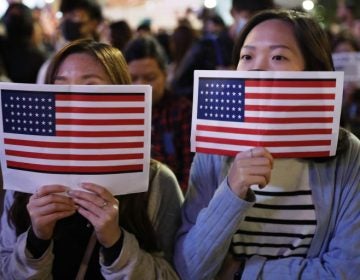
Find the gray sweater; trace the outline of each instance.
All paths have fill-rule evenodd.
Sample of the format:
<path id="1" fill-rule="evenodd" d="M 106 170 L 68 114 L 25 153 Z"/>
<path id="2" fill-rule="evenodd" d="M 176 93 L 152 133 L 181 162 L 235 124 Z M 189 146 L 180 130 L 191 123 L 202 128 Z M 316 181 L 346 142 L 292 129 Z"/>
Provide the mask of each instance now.
<path id="1" fill-rule="evenodd" d="M 156 170 L 149 189 L 148 213 L 155 230 L 159 237 L 159 241 L 164 250 L 162 253 L 151 254 L 141 249 L 134 235 L 123 230 L 124 234 L 123 246 L 119 256 L 110 266 L 105 266 L 100 250 L 100 257 L 101 273 L 105 279 L 179 279 L 168 260 L 172 258 L 174 239 L 174 235 L 178 225 L 180 213 L 180 209 L 183 199 L 181 191 L 174 175 L 165 165 L 159 165 L 159 168 Z M 27 232 L 17 236 L 13 227 L 8 224 L 8 211 L 13 202 L 13 191 L 6 191 L 4 212 L 1 219 L 0 252 L 1 267 L 0 279 L 53 279 L 51 274 L 54 257 L 52 252 L 53 242 L 40 259 L 34 259 L 26 248 Z"/>

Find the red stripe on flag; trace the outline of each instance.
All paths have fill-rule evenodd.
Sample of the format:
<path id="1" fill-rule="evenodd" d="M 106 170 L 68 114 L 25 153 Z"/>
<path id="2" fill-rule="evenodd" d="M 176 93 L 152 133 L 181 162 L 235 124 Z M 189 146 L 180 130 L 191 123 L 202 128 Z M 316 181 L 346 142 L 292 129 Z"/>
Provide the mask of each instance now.
<path id="1" fill-rule="evenodd" d="M 288 118 L 269 118 L 261 117 L 263 118 L 251 117 L 247 117 L 249 116 L 245 117 L 245 122 L 250 123 L 260 123 L 281 124 L 302 123 L 332 123 L 334 118 L 330 117 L 308 117 Z"/>
<path id="2" fill-rule="evenodd" d="M 129 95 L 121 93 L 116 94 L 112 95 L 106 94 L 102 94 L 100 93 L 95 95 L 87 94 L 76 94 L 73 93 L 69 94 L 56 94 L 56 100 L 63 101 L 89 101 L 110 102 L 118 102 L 116 101 L 125 102 L 143 101 L 145 100 L 145 96 L 144 94 L 138 95 Z"/>
<path id="3" fill-rule="evenodd" d="M 335 94 L 323 94 L 313 93 L 299 94 L 293 93 L 295 94 L 288 93 L 290 94 L 263 93 L 245 93 L 245 99 L 267 99 L 274 100 L 272 99 L 281 100 L 334 100 L 335 98 Z"/>
<path id="4" fill-rule="evenodd" d="M 316 106 L 296 106 L 298 105 L 290 106 L 284 106 L 276 105 L 278 106 L 268 105 L 245 105 L 245 110 L 252 111 L 265 111 L 286 112 L 309 112 L 324 111 L 322 112 L 328 111 L 332 112 L 334 110 L 334 106 L 330 105 Z"/>
<path id="5" fill-rule="evenodd" d="M 126 107 L 120 108 L 96 107 L 92 108 L 86 107 L 67 107 L 57 106 L 56 109 L 56 113 L 81 113 L 102 114 L 118 114 L 139 113 L 144 113 L 145 109 L 144 107 Z"/>
<path id="6" fill-rule="evenodd" d="M 325 134 L 330 134 L 332 133 L 332 129 L 288 129 L 284 130 L 276 129 L 269 130 L 271 129 L 253 129 L 243 128 L 225 127 L 215 126 L 201 125 L 197 125 L 197 130 L 208 131 L 227 133 L 243 134 L 262 135 L 302 135 Z"/>
<path id="7" fill-rule="evenodd" d="M 276 80 L 268 79 L 270 80 L 262 79 L 246 79 L 245 82 L 245 86 L 248 87 L 290 87 L 294 88 L 299 87 L 297 88 L 311 87 L 316 88 L 327 87 L 331 87 L 335 88 L 336 86 L 336 80 L 282 80 Z"/>
<path id="8" fill-rule="evenodd" d="M 93 119 L 63 119 L 60 118 L 56 119 L 56 124 L 59 125 L 109 125 L 143 125 L 144 123 L 144 119 Z"/>
<path id="9" fill-rule="evenodd" d="M 144 148 L 144 142 L 133 142 L 115 143 L 109 142 L 111 143 L 102 142 L 104 143 L 82 143 L 76 142 L 72 143 L 64 142 L 66 143 L 60 142 L 34 141 L 28 140 L 21 140 L 4 138 L 4 143 L 10 145 L 14 145 L 32 147 L 56 148 L 71 149 L 115 149 L 120 148 L 118 149 L 125 148 Z"/>
<path id="10" fill-rule="evenodd" d="M 59 154 L 41 153 L 29 152 L 9 150 L 5 150 L 5 154 L 11 156 L 23 157 L 28 158 L 44 159 L 53 160 L 67 160 L 90 161 L 113 160 L 122 160 L 139 159 L 143 159 L 143 154 L 105 154 L 101 155 L 97 154 L 98 155 L 85 154 L 87 155 L 81 154 Z"/>
<path id="11" fill-rule="evenodd" d="M 57 131 L 55 136 L 66 137 L 123 137 L 144 136 L 144 131 Z"/>
<path id="12" fill-rule="evenodd" d="M 217 144 L 236 145 L 242 146 L 265 147 L 287 147 L 310 146 L 328 146 L 332 143 L 330 140 L 312 140 L 290 141 L 292 140 L 284 141 L 254 141 L 246 140 L 230 139 L 218 138 L 214 137 L 196 136 L 196 141 L 201 142 L 213 143 Z"/>
<path id="13" fill-rule="evenodd" d="M 7 161 L 8 168 L 13 168 L 22 169 L 41 172 L 46 172 L 69 173 L 104 173 L 108 172 L 108 173 L 112 172 L 114 173 L 118 172 L 133 171 L 142 171 L 144 165 L 138 164 L 134 165 L 112 166 L 56 166 L 24 163 L 12 161 Z"/>
<path id="14" fill-rule="evenodd" d="M 311 152 L 313 151 L 308 151 L 306 152 L 293 152 L 275 153 L 271 153 L 272 155 L 273 156 L 277 158 L 280 157 L 285 158 L 283 157 L 292 158 L 305 158 L 326 157 L 330 156 L 330 152 L 328 151 L 317 151 Z M 201 147 L 196 147 L 196 152 L 203 153 L 214 154 L 230 156 L 235 156 L 238 152 L 239 151 L 234 151 L 218 149 L 205 148 Z"/>

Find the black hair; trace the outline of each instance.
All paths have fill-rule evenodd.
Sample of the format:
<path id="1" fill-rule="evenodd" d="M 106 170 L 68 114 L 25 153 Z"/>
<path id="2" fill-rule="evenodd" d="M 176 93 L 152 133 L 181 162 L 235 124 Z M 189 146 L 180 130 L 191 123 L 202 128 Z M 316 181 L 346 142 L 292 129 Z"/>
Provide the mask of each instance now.
<path id="1" fill-rule="evenodd" d="M 164 50 L 157 40 L 153 37 L 149 35 L 143 35 L 145 36 L 140 36 L 130 41 L 126 47 L 124 51 L 124 55 L 126 60 L 129 65 L 133 60 L 137 60 L 147 58 L 152 58 L 156 60 L 161 70 L 165 71 L 167 64 L 167 59 L 166 54 Z"/>
<path id="2" fill-rule="evenodd" d="M 89 14 L 90 18 L 93 19 L 100 21 L 103 19 L 102 11 L 101 7 L 97 1 L 95 0 L 62 0 L 60 4 L 59 9 L 63 14 L 66 13 L 73 11 L 77 9 L 81 9 L 86 10 Z"/>
<path id="3" fill-rule="evenodd" d="M 275 8 L 274 1 L 272 0 L 232 0 L 232 9 L 236 10 L 237 11 L 248 11 L 251 13 L 255 13 L 255 12 L 267 9 L 271 9 Z"/>
<path id="4" fill-rule="evenodd" d="M 34 22 L 31 9 L 25 5 L 21 3 L 11 3 L 7 9 L 2 19 L 3 22 L 6 28 L 7 37 L 12 41 L 29 41 L 33 33 L 34 27 Z"/>

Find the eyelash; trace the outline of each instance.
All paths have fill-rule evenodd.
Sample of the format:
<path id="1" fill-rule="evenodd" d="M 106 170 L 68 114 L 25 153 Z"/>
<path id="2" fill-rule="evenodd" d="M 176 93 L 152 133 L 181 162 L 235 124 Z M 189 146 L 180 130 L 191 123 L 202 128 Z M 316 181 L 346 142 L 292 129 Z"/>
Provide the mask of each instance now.
<path id="1" fill-rule="evenodd" d="M 273 59 L 276 60 L 286 60 L 288 59 L 284 56 L 280 55 L 277 55 L 273 56 Z"/>
<path id="2" fill-rule="evenodd" d="M 240 58 L 240 60 L 247 60 L 251 59 L 251 55 L 250 55 L 244 54 L 246 55 L 241 55 Z"/>
<path id="3" fill-rule="evenodd" d="M 276 60 L 278 61 L 282 60 L 286 60 L 288 59 L 284 56 L 280 55 L 274 55 L 272 58 L 272 60 Z M 250 55 L 244 54 L 246 55 L 241 55 L 240 58 L 240 60 L 250 60 L 252 58 L 251 55 Z"/>

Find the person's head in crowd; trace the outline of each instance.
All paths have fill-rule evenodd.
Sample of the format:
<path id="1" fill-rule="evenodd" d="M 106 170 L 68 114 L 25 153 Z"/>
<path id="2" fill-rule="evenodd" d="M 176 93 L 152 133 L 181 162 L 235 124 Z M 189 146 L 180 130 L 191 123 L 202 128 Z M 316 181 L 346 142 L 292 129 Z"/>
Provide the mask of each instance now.
<path id="1" fill-rule="evenodd" d="M 248 70 L 266 70 L 273 65 L 277 65 L 283 67 L 287 67 L 288 60 L 286 56 L 301 58 L 303 65 L 299 64 L 297 70 L 316 71 L 330 71 L 334 69 L 332 61 L 330 42 L 327 35 L 318 23 L 316 23 L 311 15 L 290 10 L 268 10 L 261 13 L 249 21 L 240 34 L 235 45 L 233 55 L 233 62 L 239 66 L 244 65 L 248 65 L 245 67 L 256 67 Z M 274 59 L 269 55 L 268 65 L 260 66 L 250 65 L 255 59 L 256 51 L 261 52 L 265 48 L 269 48 L 265 50 L 270 54 L 274 53 Z M 276 36 L 284 38 L 292 48 L 274 48 L 266 47 L 266 38 L 270 38 L 273 41 L 275 41 L 272 36 Z M 254 30 L 271 23 L 275 29 L 267 28 L 263 38 L 257 38 L 258 44 L 254 41 L 255 46 L 247 46 L 249 40 L 253 40 L 251 34 Z M 275 56 L 277 52 L 285 54 Z M 284 32 L 279 32 L 280 28 Z M 272 69 L 276 71 L 282 69 Z"/>
<path id="2" fill-rule="evenodd" d="M 151 27 L 152 23 L 150 19 L 144 19 L 144 20 L 140 22 L 136 29 L 137 34 L 140 35 L 148 35 L 152 33 Z"/>
<path id="3" fill-rule="evenodd" d="M 126 20 L 118 20 L 120 21 L 116 21 L 109 24 L 110 34 L 110 44 L 115 47 L 122 51 L 126 45 L 131 39 L 133 36 L 133 32 L 130 26 Z"/>
<path id="4" fill-rule="evenodd" d="M 351 33 L 347 32 L 342 32 L 334 36 L 332 43 L 332 53 L 349 52 L 356 52 L 360 51 L 360 47 L 356 39 Z"/>
<path id="5" fill-rule="evenodd" d="M 339 0 L 337 1 L 336 14 L 336 18 L 341 26 L 343 28 L 350 31 L 352 28 L 355 19 L 356 5 L 354 0 Z"/>
<path id="6" fill-rule="evenodd" d="M 81 39 L 75 41 L 62 49 L 56 54 L 49 66 L 46 78 L 45 83 L 50 84 L 56 83 L 69 84 L 131 84 L 131 80 L 127 68 L 126 62 L 123 56 L 119 50 L 108 45 L 107 44 L 99 43 L 89 39 Z M 67 65 L 66 69 L 68 69 L 65 76 L 59 76 L 58 73 L 65 63 Z M 69 67 L 66 62 L 67 60 L 73 63 L 73 67 Z"/>
<path id="7" fill-rule="evenodd" d="M 156 40 L 161 46 L 163 50 L 164 51 L 168 61 L 169 64 L 171 60 L 172 62 L 172 54 L 170 48 L 170 40 L 171 36 L 169 32 L 163 28 L 160 28 L 154 35 L 154 37 Z"/>
<path id="8" fill-rule="evenodd" d="M 25 5 L 21 3 L 11 3 L 8 7 L 2 19 L 6 30 L 6 35 L 9 41 L 16 42 L 28 42 L 31 40 L 34 30 L 34 22 L 31 9 Z"/>
<path id="9" fill-rule="evenodd" d="M 129 70 L 133 84 L 150 84 L 152 87 L 152 95 L 153 105 L 156 105 L 163 97 L 165 93 L 167 58 L 163 49 L 154 37 L 147 35 L 149 36 L 140 36 L 129 42 L 124 51 L 125 58 L 128 64 Z"/>
<path id="10" fill-rule="evenodd" d="M 216 35 L 226 30 L 226 25 L 223 19 L 220 15 L 216 14 L 211 14 L 204 19 L 204 32 L 207 33 L 214 34 Z"/>
<path id="11" fill-rule="evenodd" d="M 63 14 L 60 26 L 62 34 L 65 40 L 70 41 L 83 38 L 88 38 L 98 40 L 98 36 L 97 29 L 103 18 L 102 13 L 101 7 L 96 0 L 62 0 L 60 4 L 59 10 Z"/>
<path id="12" fill-rule="evenodd" d="M 236 37 L 247 22 L 253 15 L 262 10 L 271 9 L 275 8 L 274 0 L 232 0 L 232 4 L 231 7 L 230 12 L 234 20 L 234 25 L 233 23 L 231 32 L 234 38 Z"/>
<path id="13" fill-rule="evenodd" d="M 170 49 L 173 61 L 178 64 L 178 63 L 182 60 L 186 53 L 195 41 L 196 41 L 197 35 L 194 29 L 193 29 L 191 25 L 187 24 L 179 24 L 174 30 L 172 34 L 171 33 L 170 44 Z"/>

